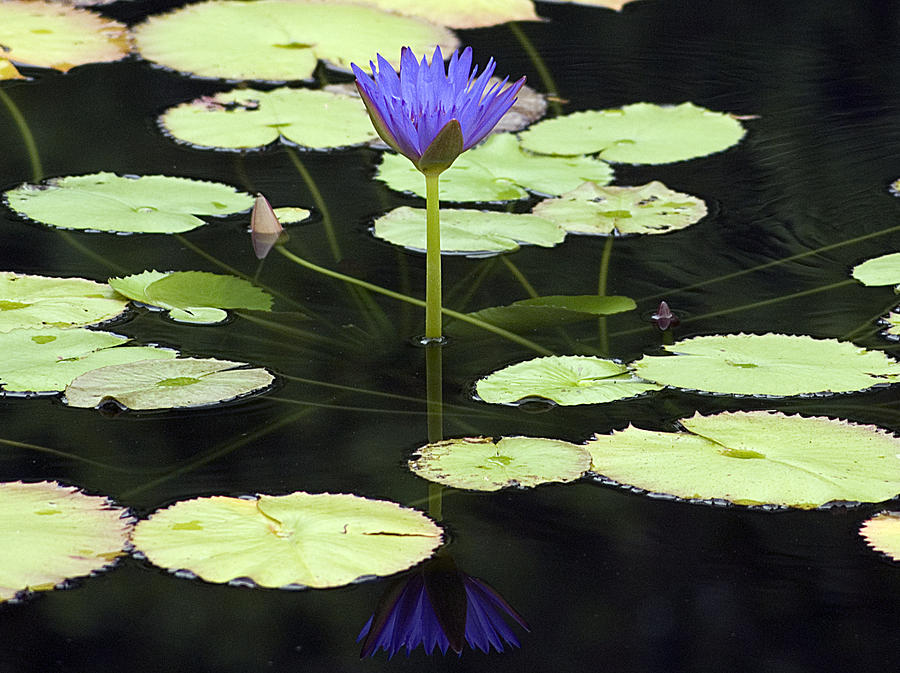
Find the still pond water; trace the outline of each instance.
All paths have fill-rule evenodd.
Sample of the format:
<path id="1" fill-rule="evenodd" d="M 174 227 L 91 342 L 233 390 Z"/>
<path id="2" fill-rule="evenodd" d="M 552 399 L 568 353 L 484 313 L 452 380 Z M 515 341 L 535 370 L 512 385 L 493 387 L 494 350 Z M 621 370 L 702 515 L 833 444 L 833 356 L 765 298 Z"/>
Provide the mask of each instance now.
<path id="1" fill-rule="evenodd" d="M 443 670 L 486 671 L 893 671 L 900 665 L 900 568 L 868 550 L 856 532 L 861 522 L 884 506 L 775 513 L 656 500 L 618 488 L 584 482 L 493 494 L 448 491 L 442 502 L 449 551 L 461 570 L 489 581 L 529 622 L 531 632 L 516 631 L 523 647 L 498 654 L 378 656 L 360 661 L 356 637 L 389 582 L 380 580 L 338 589 L 294 592 L 230 587 L 177 578 L 131 557 L 112 571 L 0 610 L 0 671 L 184 671 L 199 672 Z M 646 0 L 617 13 L 596 8 L 538 3 L 545 22 L 519 25 L 540 54 L 568 111 L 614 107 L 633 102 L 682 103 L 758 117 L 741 144 L 719 155 L 663 166 L 617 167 L 616 184 L 642 184 L 652 179 L 707 200 L 711 213 L 700 223 L 676 234 L 615 240 L 607 291 L 636 298 L 639 309 L 607 319 L 608 355 L 628 362 L 659 347 L 663 336 L 647 320 L 662 298 L 683 318 L 674 338 L 710 333 L 779 332 L 841 338 L 896 353 L 876 332 L 873 321 L 894 302 L 892 290 L 845 283 L 852 265 L 900 247 L 900 234 L 874 235 L 900 223 L 900 201 L 887 190 L 900 169 L 900 3 L 882 0 L 710 1 Z M 82 276 L 98 280 L 151 268 L 223 271 L 220 262 L 252 276 L 282 296 L 266 320 L 238 315 L 228 326 L 178 326 L 157 313 L 137 311 L 114 329 L 142 342 L 178 346 L 183 353 L 253 362 L 282 375 L 275 391 L 222 409 L 108 417 L 49 399 L 1 399 L 2 439 L 55 449 L 55 454 L 3 444 L 0 480 L 58 480 L 109 495 L 141 516 L 176 500 L 212 494 L 351 492 L 425 508 L 428 486 L 404 466 L 409 453 L 426 442 L 424 351 L 409 342 L 422 329 L 419 309 L 378 298 L 386 320 L 367 322 L 345 286 L 271 255 L 259 270 L 245 231 L 246 216 L 231 218 L 177 237 L 93 235 L 25 223 L 5 209 L 0 214 L 0 268 L 24 273 Z M 136 60 L 79 67 L 65 75 L 40 71 L 31 82 L 2 84 L 34 133 L 46 177 L 96 172 L 179 175 L 226 182 L 280 204 L 315 206 L 312 190 L 283 146 L 242 156 L 192 150 L 162 137 L 152 120 L 164 108 L 229 86 L 180 76 Z M 472 381 L 495 368 L 535 355 L 521 346 L 473 331 L 443 349 L 446 436 L 530 434 L 579 441 L 629 424 L 667 431 L 678 418 L 726 410 L 766 409 L 836 416 L 900 431 L 897 387 L 831 398 L 752 400 L 669 391 L 632 400 L 534 413 L 472 401 Z M 315 262 L 419 297 L 425 283 L 423 258 L 375 240 L 367 230 L 374 217 L 400 204 L 420 204 L 372 180 L 377 150 L 299 154 L 321 193 L 337 237 L 338 255 L 325 238 L 322 219 L 293 228 L 289 248 Z M 572 236 L 554 250 L 525 248 L 507 257 L 541 295 L 596 292 L 604 239 Z M 460 311 L 505 304 L 528 296 L 508 266 L 497 259 L 450 258 L 444 264 L 447 305 Z M 481 63 L 493 54 L 502 70 L 545 89 L 536 65 L 509 26 L 458 32 Z M 32 179 L 32 164 L 6 111 L 0 113 L 0 190 Z M 600 348 L 596 322 L 528 335 L 554 352 Z M 130 22 L 164 7 L 160 2 L 112 4 L 107 14 Z M 764 264 L 852 239 L 863 239 L 780 265 Z M 328 81 L 350 81 L 345 75 L 326 71 Z"/>

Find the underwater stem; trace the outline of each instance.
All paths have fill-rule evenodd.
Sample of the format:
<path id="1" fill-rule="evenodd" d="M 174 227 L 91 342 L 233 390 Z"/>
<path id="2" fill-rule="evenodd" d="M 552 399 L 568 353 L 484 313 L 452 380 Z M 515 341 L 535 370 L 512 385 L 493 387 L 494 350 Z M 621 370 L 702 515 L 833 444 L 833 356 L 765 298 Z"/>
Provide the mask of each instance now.
<path id="1" fill-rule="evenodd" d="M 24 116 L 10 96 L 2 89 L 0 89 L 0 99 L 8 111 L 19 131 L 26 148 L 32 171 L 32 178 L 33 182 L 39 182 L 44 176 L 44 174 L 36 143 Z"/>
<path id="2" fill-rule="evenodd" d="M 426 300 L 425 339 L 430 340 L 440 340 L 442 335 L 441 316 L 442 293 L 441 286 L 441 250 L 439 208 L 439 173 L 425 173 L 426 185 Z"/>
<path id="3" fill-rule="evenodd" d="M 558 95 L 558 90 L 552 75 L 543 60 L 540 54 L 516 21 L 512 21 L 507 24 L 510 30 L 519 42 L 523 50 L 528 56 L 537 71 L 545 89 L 551 108 L 556 115 L 561 114 L 562 109 L 559 101 L 555 99 Z"/>

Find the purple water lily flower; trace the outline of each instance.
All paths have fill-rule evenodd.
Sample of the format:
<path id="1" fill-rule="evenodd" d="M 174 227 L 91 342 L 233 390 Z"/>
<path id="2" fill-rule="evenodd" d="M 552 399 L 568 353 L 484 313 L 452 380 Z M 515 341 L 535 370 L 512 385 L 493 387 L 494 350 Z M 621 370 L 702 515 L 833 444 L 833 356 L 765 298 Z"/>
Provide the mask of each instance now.
<path id="1" fill-rule="evenodd" d="M 438 557 L 390 587 L 381 600 L 375 612 L 363 628 L 357 640 L 363 641 L 361 657 L 373 655 L 380 649 L 387 651 L 390 658 L 404 647 L 408 655 L 421 644 L 428 655 L 437 647 L 444 653 L 449 649 L 461 654 L 464 642 L 487 653 L 493 648 L 498 652 L 504 652 L 504 645 L 519 647 L 518 640 L 504 617 L 504 613 L 528 631 L 528 624 L 496 591 L 483 581 L 459 571 L 449 557 Z"/>
<path id="2" fill-rule="evenodd" d="M 451 165 L 458 155 L 484 139 L 515 101 L 515 97 L 525 81 L 523 77 L 507 87 L 508 78 L 487 88 L 496 65 L 492 57 L 480 75 L 472 67 L 472 50 L 469 46 L 460 54 L 455 50 L 445 71 L 440 47 L 436 48 L 429 66 L 424 55 L 419 63 L 411 49 L 405 46 L 401 51 L 400 76 L 384 58 L 378 53 L 378 67 L 370 61 L 372 78 L 355 64 L 350 64 L 356 76 L 356 84 L 378 135 L 392 148 L 410 159 L 422 173 L 440 173 Z"/>

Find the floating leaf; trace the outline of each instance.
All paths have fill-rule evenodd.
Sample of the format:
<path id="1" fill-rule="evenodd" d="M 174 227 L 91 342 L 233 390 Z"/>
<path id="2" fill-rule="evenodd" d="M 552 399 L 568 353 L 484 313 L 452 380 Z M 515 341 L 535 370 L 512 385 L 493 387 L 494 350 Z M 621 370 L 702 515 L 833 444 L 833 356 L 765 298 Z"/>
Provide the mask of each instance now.
<path id="1" fill-rule="evenodd" d="M 5 392 L 56 392 L 64 390 L 73 379 L 87 371 L 109 365 L 141 360 L 174 358 L 178 353 L 172 350 L 149 347 L 119 346 L 130 339 L 106 332 L 77 328 L 46 328 L 42 329 L 18 329 L 0 334 L 0 352 L 15 353 L 15 357 L 5 358 L 0 364 L 0 384 Z"/>
<path id="2" fill-rule="evenodd" d="M 267 388 L 275 379 L 265 368 L 237 369 L 246 363 L 212 359 L 179 358 L 168 360 L 149 360 L 105 367 L 88 372 L 74 379 L 65 389 L 66 402 L 71 407 L 93 408 L 105 401 L 111 399 L 132 410 L 164 409 L 212 405 Z"/>
<path id="3" fill-rule="evenodd" d="M 458 29 L 466 29 L 492 26 L 513 21 L 536 21 L 541 20 L 535 12 L 532 0 L 363 0 L 360 4 L 372 5 L 385 10 L 422 18 L 435 23 Z"/>
<path id="4" fill-rule="evenodd" d="M 704 201 L 696 197 L 671 190 L 661 183 L 655 181 L 638 187 L 603 187 L 589 181 L 558 198 L 544 200 L 534 207 L 533 213 L 553 221 L 571 233 L 608 235 L 613 234 L 660 234 L 686 227 L 698 221 L 708 213 Z"/>
<path id="5" fill-rule="evenodd" d="M 541 0 L 545 2 L 575 4 L 601 7 L 618 11 L 625 5 L 635 0 Z"/>
<path id="6" fill-rule="evenodd" d="M 637 164 L 661 164 L 696 158 L 724 150 L 739 142 L 745 132 L 739 121 L 727 114 L 713 112 L 689 103 L 673 106 L 663 106 L 646 103 L 635 103 L 618 109 L 582 111 L 540 122 L 521 134 L 521 147 L 534 152 L 553 155 L 575 155 L 599 153 L 600 157 L 608 161 Z"/>
<path id="7" fill-rule="evenodd" d="M 484 143 L 460 156 L 440 177 L 441 201 L 462 202 L 477 202 L 504 201 L 525 198 L 528 190 L 542 194 L 555 195 L 570 191 L 587 180 L 606 185 L 612 178 L 612 169 L 604 162 L 588 157 L 557 157 L 539 156 L 522 151 L 514 135 L 501 133 L 490 136 Z M 422 174 L 406 159 L 398 154 L 386 153 L 376 175 L 377 179 L 384 181 L 394 190 L 414 193 L 425 197 L 425 184 Z"/>
<path id="8" fill-rule="evenodd" d="M 663 347 L 675 356 L 646 356 L 632 365 L 636 373 L 644 379 L 675 387 L 729 394 L 787 396 L 814 393 L 859 391 L 881 384 L 892 383 L 899 372 L 898 363 L 879 351 L 870 351 L 848 342 L 797 335 L 769 334 L 738 334 L 694 337 Z"/>
<path id="9" fill-rule="evenodd" d="M 67 579 L 91 574 L 112 564 L 123 552 L 132 524 L 122 508 L 114 506 L 106 497 L 86 495 L 74 487 L 62 486 L 54 482 L 25 483 L 17 481 L 0 483 L 0 536 L 3 540 L 0 550 L 0 601 L 10 600 L 20 592 L 49 590 Z"/>
<path id="10" fill-rule="evenodd" d="M 208 581 L 220 583 L 238 579 L 249 579 L 259 586 L 276 588 L 297 585 L 322 588 L 344 585 L 364 577 L 388 575 L 405 569 L 428 557 L 441 542 L 441 529 L 423 514 L 388 501 L 371 500 L 348 494 L 312 494 L 296 492 L 285 496 L 260 495 L 256 500 L 218 496 L 183 501 L 156 512 L 136 526 L 132 542 L 154 564 L 175 571 L 185 569 Z"/>
<path id="11" fill-rule="evenodd" d="M 441 250 L 445 253 L 467 253 L 504 252 L 517 250 L 520 244 L 527 244 L 551 247 L 564 240 L 565 232 L 554 223 L 534 215 L 464 209 L 441 210 Z M 418 250 L 426 249 L 426 210 L 403 206 L 389 212 L 375 221 L 374 235 L 395 244 Z"/>
<path id="12" fill-rule="evenodd" d="M 852 276 L 864 285 L 871 286 L 896 285 L 900 284 L 900 253 L 892 253 L 870 259 L 852 268 Z"/>
<path id="13" fill-rule="evenodd" d="M 7 332 L 15 328 L 64 327 L 89 325 L 111 319 L 123 313 L 128 303 L 115 293 L 109 285 L 81 278 L 64 278 L 17 274 L 12 272 L 0 272 L 0 332 Z"/>
<path id="14" fill-rule="evenodd" d="M 894 341 L 900 340 L 900 307 L 896 307 L 892 311 L 879 320 L 879 324 L 880 324 L 886 327 L 881 333 L 882 336 L 889 340 Z"/>
<path id="15" fill-rule="evenodd" d="M 597 435 L 585 444 L 592 455 L 592 470 L 614 481 L 649 491 L 669 494 L 686 499 L 723 499 L 738 504 L 770 504 L 806 508 L 818 507 L 832 501 L 879 502 L 900 494 L 900 439 L 877 427 L 821 417 L 807 418 L 763 411 L 723 413 L 710 416 L 697 415 L 680 421 L 686 432 L 669 433 L 644 430 L 632 426 L 608 435 Z"/>
<path id="16" fill-rule="evenodd" d="M 86 229 L 110 232 L 177 233 L 191 230 L 205 223 L 195 215 L 221 216 L 249 209 L 254 204 L 251 196 L 224 184 L 167 176 L 120 177 L 112 173 L 98 173 L 90 175 L 61 177 L 49 180 L 43 185 L 25 184 L 4 194 L 10 207 L 33 220 L 66 229 Z"/>
<path id="17" fill-rule="evenodd" d="M 636 309 L 634 301 L 629 297 L 610 295 L 576 295 L 568 296 L 558 295 L 540 297 L 517 301 L 507 306 L 491 307 L 472 312 L 468 315 L 502 328 L 514 331 L 528 331 L 539 328 L 557 326 Z M 464 328 L 466 323 L 454 323 L 452 329 Z"/>
<path id="18" fill-rule="evenodd" d="M 477 382 L 476 393 L 485 402 L 499 404 L 512 404 L 528 398 L 545 398 L 562 405 L 596 404 L 618 400 L 661 389 L 661 386 L 635 378 L 625 365 L 609 360 L 586 356 L 548 356 L 517 363 L 498 370 Z"/>
<path id="19" fill-rule="evenodd" d="M 204 77 L 240 80 L 287 81 L 311 78 L 319 58 L 333 67 L 348 71 L 351 62 L 366 64 L 378 52 L 398 68 L 401 47 L 408 46 L 416 53 L 431 53 L 437 44 L 449 55 L 457 46 L 457 40 L 449 30 L 425 21 L 352 4 L 329 4 L 307 0 L 258 0 L 253 2 L 222 0 L 192 4 L 167 14 L 152 16 L 133 29 L 135 44 L 144 58 L 189 74 Z"/>
<path id="20" fill-rule="evenodd" d="M 311 211 L 307 209 L 299 207 L 288 206 L 286 207 L 282 207 L 274 208 L 274 212 L 279 221 L 283 224 L 292 224 L 301 222 L 311 216 Z"/>
<path id="21" fill-rule="evenodd" d="M 410 469 L 420 477 L 455 488 L 489 491 L 493 491 L 512 486 L 531 487 L 550 482 L 571 482 L 581 477 L 590 466 L 590 456 L 583 447 L 559 440 L 525 437 L 502 437 L 495 443 L 492 438 L 479 437 L 447 440 L 429 444 L 419 449 L 409 464 Z"/>
<path id="22" fill-rule="evenodd" d="M 878 514 L 864 522 L 860 529 L 860 533 L 866 540 L 870 547 L 886 555 L 895 561 L 900 561 L 900 512 L 892 512 L 886 511 Z"/>
<path id="23" fill-rule="evenodd" d="M 265 146 L 280 139 L 288 143 L 308 148 L 324 149 L 351 146 L 370 142 L 378 137 L 359 97 L 346 96 L 319 90 L 278 88 L 267 92 L 250 89 L 240 89 L 204 97 L 170 108 L 159 119 L 160 125 L 176 139 L 197 147 L 219 149 L 244 149 Z"/>
<path id="24" fill-rule="evenodd" d="M 23 65 L 45 67 L 65 71 L 84 63 L 116 61 L 125 57 L 129 52 L 126 26 L 93 12 L 52 3 L 35 1 L 4 0 L 0 5 L 0 50 L 3 55 L 0 79 L 22 77 L 8 61 Z"/>

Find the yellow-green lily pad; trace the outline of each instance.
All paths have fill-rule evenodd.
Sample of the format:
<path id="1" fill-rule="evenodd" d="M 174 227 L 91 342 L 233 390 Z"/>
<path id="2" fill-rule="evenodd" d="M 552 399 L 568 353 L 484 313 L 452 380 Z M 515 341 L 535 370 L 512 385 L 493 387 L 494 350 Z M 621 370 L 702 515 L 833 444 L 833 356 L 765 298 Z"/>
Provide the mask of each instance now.
<path id="1" fill-rule="evenodd" d="M 487 27 L 514 21 L 537 21 L 541 18 L 536 14 L 532 0 L 362 0 L 361 4 L 372 5 L 387 11 L 391 11 L 417 17 L 452 28 L 465 29 Z"/>
<path id="2" fill-rule="evenodd" d="M 895 561 L 900 561 L 900 512 L 890 511 L 884 511 L 865 521 L 860 529 L 860 533 L 866 540 L 870 547 L 884 554 Z"/>
<path id="3" fill-rule="evenodd" d="M 441 529 L 423 514 L 388 501 L 372 500 L 349 494 L 314 494 L 297 492 L 282 496 L 260 495 L 255 499 L 215 496 L 183 501 L 156 512 L 135 527 L 133 544 L 150 562 L 173 571 L 186 570 L 209 582 L 223 583 L 238 579 L 250 580 L 259 586 L 274 588 L 303 586 L 319 588 L 341 586 L 367 577 L 389 575 L 407 568 L 430 556 L 442 541 Z"/>
<path id="4" fill-rule="evenodd" d="M 900 439 L 881 428 L 828 418 L 792 416 L 766 411 L 724 413 L 708 416 L 697 415 L 679 422 L 685 432 L 664 432 L 644 430 L 632 426 L 608 435 L 596 435 L 585 444 L 592 456 L 592 471 L 621 484 L 691 500 L 721 500 L 744 505 L 777 505 L 810 509 L 835 501 L 854 502 L 881 502 L 900 494 Z"/>
<path id="5" fill-rule="evenodd" d="M 124 509 L 114 506 L 106 497 L 88 495 L 75 488 L 52 482 L 25 483 L 17 481 L 0 483 L 0 553 L 0 602 L 12 599 L 23 592 L 51 590 L 67 579 L 89 575 L 112 565 L 123 553 L 133 524 Z"/>
<path id="6" fill-rule="evenodd" d="M 900 286 L 900 253 L 891 253 L 866 260 L 853 268 L 851 273 L 852 277 L 867 286 L 878 286 L 891 285 Z"/>
<path id="7" fill-rule="evenodd" d="M 487 436 L 446 440 L 429 444 L 419 449 L 409 464 L 410 469 L 420 477 L 454 488 L 488 491 L 493 491 L 512 486 L 527 488 L 550 482 L 571 482 L 581 477 L 590 468 L 590 456 L 584 447 L 559 440 L 528 437 L 502 437 L 496 442 Z"/>

